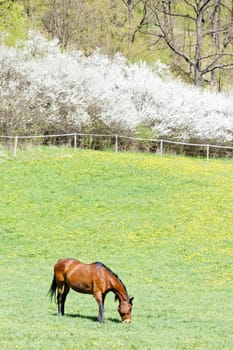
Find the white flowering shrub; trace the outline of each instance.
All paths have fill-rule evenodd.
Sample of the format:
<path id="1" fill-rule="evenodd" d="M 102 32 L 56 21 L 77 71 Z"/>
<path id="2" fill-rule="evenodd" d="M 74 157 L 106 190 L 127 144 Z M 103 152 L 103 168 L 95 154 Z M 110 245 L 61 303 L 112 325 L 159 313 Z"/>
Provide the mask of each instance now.
<path id="1" fill-rule="evenodd" d="M 56 41 L 48 41 L 38 34 L 30 33 L 28 41 L 22 42 L 15 48 L 1 47 L 0 54 L 0 125 L 2 134 L 36 134 L 50 132 L 63 132 L 80 131 L 135 134 L 141 125 L 151 130 L 153 136 L 159 138 L 166 138 L 189 141 L 228 143 L 233 142 L 233 95 L 216 93 L 196 89 L 171 78 L 167 67 L 158 62 L 151 68 L 144 63 L 129 64 L 124 57 L 118 54 L 111 59 L 97 51 L 91 56 L 87 57 L 81 52 L 61 52 Z"/>

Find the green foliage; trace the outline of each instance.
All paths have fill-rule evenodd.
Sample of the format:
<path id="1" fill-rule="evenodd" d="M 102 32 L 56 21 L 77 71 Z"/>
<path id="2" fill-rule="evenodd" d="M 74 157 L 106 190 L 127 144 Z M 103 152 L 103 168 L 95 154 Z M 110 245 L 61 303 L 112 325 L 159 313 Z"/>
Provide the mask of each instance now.
<path id="1" fill-rule="evenodd" d="M 6 42 L 6 44 L 11 46 L 15 45 L 16 41 L 20 39 L 25 39 L 27 35 L 28 25 L 27 19 L 24 13 L 24 8 L 20 3 L 9 1 L 11 0 L 6 0 L 0 4 L 0 24 L 1 40 Z"/>
<path id="2" fill-rule="evenodd" d="M 231 350 L 233 345 L 232 324 L 232 220 L 233 186 L 232 179 L 233 163 L 224 161 L 207 161 L 176 157 L 162 157 L 151 155 L 116 153 L 89 151 L 75 151 L 65 148 L 44 148 L 19 153 L 15 160 L 1 159 L 0 167 L 1 257 L 0 261 L 1 305 L 0 325 L 1 329 L 0 350 L 21 349 L 36 350 L 52 349 L 70 350 L 91 349 L 160 349 L 167 350 L 180 349 Z M 91 297 L 72 292 L 67 297 L 66 314 L 63 319 L 56 316 L 56 304 L 50 304 L 46 294 L 50 285 L 55 261 L 62 257 L 75 257 L 85 262 L 102 261 L 121 277 L 130 294 L 134 296 L 133 323 L 128 326 L 120 324 L 116 305 L 111 294 L 106 298 L 106 322 L 103 326 L 94 320 L 98 313 L 96 301 Z"/>

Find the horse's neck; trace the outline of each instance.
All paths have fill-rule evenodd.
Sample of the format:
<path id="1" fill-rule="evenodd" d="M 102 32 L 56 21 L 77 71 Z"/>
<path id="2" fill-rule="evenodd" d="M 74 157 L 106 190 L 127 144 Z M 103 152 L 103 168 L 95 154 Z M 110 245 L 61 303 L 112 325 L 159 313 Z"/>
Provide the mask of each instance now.
<path id="1" fill-rule="evenodd" d="M 114 278 L 113 289 L 113 291 L 118 299 L 121 301 L 127 301 L 128 299 L 128 294 L 126 289 L 122 282 L 117 278 Z"/>

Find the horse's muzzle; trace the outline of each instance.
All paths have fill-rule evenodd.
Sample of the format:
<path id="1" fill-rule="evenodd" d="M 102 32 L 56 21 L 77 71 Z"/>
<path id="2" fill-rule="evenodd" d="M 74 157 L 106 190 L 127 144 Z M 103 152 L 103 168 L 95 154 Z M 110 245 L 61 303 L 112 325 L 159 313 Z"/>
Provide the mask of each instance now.
<path id="1" fill-rule="evenodd" d="M 122 323 L 127 324 L 131 323 L 132 321 L 129 319 L 125 319 L 127 320 L 123 320 Z"/>

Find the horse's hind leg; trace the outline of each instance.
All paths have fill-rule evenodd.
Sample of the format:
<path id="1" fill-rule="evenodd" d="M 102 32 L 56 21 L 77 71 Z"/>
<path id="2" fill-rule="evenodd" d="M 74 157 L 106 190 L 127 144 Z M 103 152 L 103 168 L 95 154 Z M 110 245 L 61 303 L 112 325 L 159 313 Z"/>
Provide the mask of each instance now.
<path id="1" fill-rule="evenodd" d="M 64 315 L 65 304 L 66 298 L 69 292 L 70 288 L 66 283 L 64 286 L 62 297 L 61 304 L 61 315 Z"/>
<path id="2" fill-rule="evenodd" d="M 60 282 L 57 287 L 57 298 L 58 310 L 58 314 L 59 316 L 63 316 L 64 314 L 65 301 L 70 289 L 68 285 L 63 282 Z"/>
<path id="3" fill-rule="evenodd" d="M 62 316 L 62 302 L 63 286 L 63 282 L 62 284 L 61 282 L 57 284 L 57 298 L 58 312 L 58 316 Z"/>

